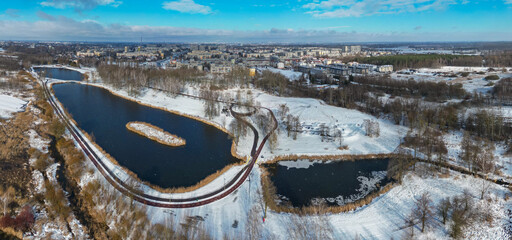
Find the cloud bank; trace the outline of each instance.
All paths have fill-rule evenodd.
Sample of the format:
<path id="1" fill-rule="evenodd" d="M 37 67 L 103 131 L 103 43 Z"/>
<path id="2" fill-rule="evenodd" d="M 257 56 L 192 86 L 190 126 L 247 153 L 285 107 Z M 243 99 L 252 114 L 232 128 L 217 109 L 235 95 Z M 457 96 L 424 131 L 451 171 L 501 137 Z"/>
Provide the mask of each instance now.
<path id="1" fill-rule="evenodd" d="M 354 17 L 366 16 L 382 14 L 397 14 L 407 12 L 420 12 L 430 10 L 441 10 L 445 9 L 451 5 L 466 3 L 468 2 L 465 0 L 321 0 L 303 5 L 303 8 L 310 10 L 307 13 L 319 18 L 331 18 Z"/>
<path id="2" fill-rule="evenodd" d="M 90 10 L 95 8 L 98 6 L 111 6 L 116 7 L 123 3 L 122 2 L 117 0 L 47 0 L 39 3 L 43 6 L 46 7 L 51 7 L 61 9 L 70 8 L 74 8 L 74 9 L 79 11 L 84 10 Z"/>
<path id="3" fill-rule="evenodd" d="M 41 11 L 37 13 L 40 20 L 32 22 L 28 21 L 4 20 L 0 22 L 1 40 L 32 40 L 55 41 L 92 41 L 115 42 L 138 42 L 141 37 L 148 42 L 215 42 L 270 43 L 326 43 L 359 42 L 435 41 L 501 41 L 512 39 L 512 33 L 508 32 L 459 32 L 455 31 L 449 32 L 420 32 L 416 31 L 406 32 L 391 32 L 373 33 L 350 31 L 341 26 L 330 29 L 311 30 L 301 29 L 282 29 L 272 28 L 268 30 L 252 31 L 225 30 L 192 28 L 165 26 L 152 26 L 115 24 L 105 25 L 93 20 L 78 21 L 64 16 L 53 16 Z"/>

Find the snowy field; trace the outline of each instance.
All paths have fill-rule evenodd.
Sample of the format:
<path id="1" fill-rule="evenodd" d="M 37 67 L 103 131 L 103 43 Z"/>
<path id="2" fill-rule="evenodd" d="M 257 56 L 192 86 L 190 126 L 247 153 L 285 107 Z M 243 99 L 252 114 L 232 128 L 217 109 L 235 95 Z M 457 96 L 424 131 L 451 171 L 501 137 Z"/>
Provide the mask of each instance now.
<path id="1" fill-rule="evenodd" d="M 486 67 L 464 67 L 446 66 L 439 68 L 421 68 L 414 71 L 404 70 L 392 73 L 390 76 L 394 79 L 401 80 L 407 80 L 412 79 L 418 81 L 428 81 L 439 82 L 444 81 L 450 83 L 461 83 L 466 91 L 471 92 L 488 93 L 492 88 L 491 82 L 496 82 L 494 81 L 488 81 L 484 78 L 491 75 L 496 75 L 502 78 L 512 77 L 512 68 L 497 68 L 493 70 L 489 71 L 490 69 Z M 470 75 L 464 77 L 460 74 L 466 73 Z M 503 73 L 502 69 L 506 69 L 508 71 Z"/>
<path id="2" fill-rule="evenodd" d="M 481 180 L 455 173 L 451 177 L 445 178 L 423 176 L 412 174 L 407 175 L 403 185 L 398 186 L 374 200 L 371 204 L 351 212 L 338 214 L 328 214 L 322 217 L 308 216 L 310 222 L 303 227 L 315 228 L 316 224 L 322 224 L 324 228 L 333 230 L 324 239 L 401 239 L 410 229 L 404 228 L 406 218 L 414 206 L 415 199 L 420 197 L 423 193 L 428 192 L 435 205 L 444 197 L 452 197 L 462 194 L 464 190 L 468 189 L 473 198 L 481 208 L 490 211 L 496 220 L 493 225 L 476 223 L 467 229 L 469 239 L 508 239 L 509 237 L 502 226 L 508 219 L 507 210 L 511 208 L 511 202 L 504 200 L 506 194 L 510 195 L 510 191 L 493 184 L 487 195 L 490 200 L 479 201 L 479 190 L 475 188 Z M 260 222 L 263 216 L 264 206 L 258 190 L 261 188 L 259 178 L 259 169 L 251 175 L 251 181 L 247 182 L 235 193 L 213 204 L 197 208 L 180 210 L 176 209 L 168 210 L 149 207 L 148 212 L 153 222 L 183 222 L 187 216 L 200 216 L 204 218 L 203 225 L 212 235 L 213 239 L 220 239 L 226 236 L 235 238 L 247 230 L 248 224 L 245 219 L 252 214 L 248 209 L 254 209 L 260 224 L 259 230 L 263 239 L 289 239 L 294 225 L 293 220 L 297 215 L 283 213 L 276 213 L 268 209 L 265 223 Z M 417 236 L 421 239 L 446 239 L 447 227 L 439 223 L 437 216 L 425 233 Z M 235 221 L 239 221 L 237 228 L 232 227 Z M 315 232 L 310 232 L 310 239 L 314 237 Z M 419 234 L 419 229 L 415 229 L 416 234 Z"/>
<path id="3" fill-rule="evenodd" d="M 13 113 L 18 112 L 24 111 L 24 107 L 26 106 L 27 102 L 18 98 L 6 95 L 0 94 L 0 118 L 9 118 L 11 117 Z"/>
<path id="4" fill-rule="evenodd" d="M 301 123 L 303 132 L 297 135 L 297 140 L 288 137 L 283 129 L 278 137 L 277 149 L 272 153 L 267 147 L 262 154 L 267 159 L 266 155 L 286 155 L 290 154 L 309 155 L 350 154 L 384 154 L 393 152 L 399 144 L 400 140 L 406 133 L 407 129 L 393 124 L 387 120 L 379 119 L 367 114 L 354 110 L 331 106 L 326 104 L 322 101 L 316 99 L 306 98 L 292 98 L 278 97 L 257 91 L 252 91 L 255 92 L 255 100 L 277 113 L 278 109 L 281 104 L 285 104 L 289 107 L 291 115 L 298 116 Z M 341 130 L 344 138 L 343 144 L 348 146 L 348 150 L 338 150 L 339 146 L 337 142 L 322 142 L 321 138 L 318 134 L 314 134 L 321 124 L 325 124 L 328 128 Z M 364 128 L 363 123 L 365 119 L 373 120 L 378 122 L 380 127 L 380 137 L 368 137 Z"/>
<path id="5" fill-rule="evenodd" d="M 461 194 L 467 189 L 480 208 L 492 213 L 495 219 L 494 224 L 476 223 L 466 229 L 468 239 L 510 239 L 503 227 L 508 219 L 507 212 L 511 207 L 512 201 L 504 198 L 511 195 L 510 191 L 492 183 L 487 195 L 490 200 L 480 201 L 478 187 L 482 180 L 452 172 L 450 176 L 444 178 L 417 173 L 407 174 L 403 184 L 375 199 L 371 204 L 351 212 L 339 214 L 329 214 L 325 216 L 308 216 L 308 227 L 312 228 L 319 224 L 332 231 L 323 239 L 351 239 L 355 238 L 366 239 L 401 239 L 410 229 L 405 228 L 404 220 L 413 208 L 415 199 L 425 192 L 429 193 L 435 204 L 445 197 L 453 197 Z M 289 107 L 291 115 L 298 116 L 304 131 L 294 140 L 286 136 L 286 132 L 282 130 L 278 136 L 278 147 L 272 152 L 266 144 L 259 161 L 265 161 L 279 155 L 298 154 L 310 155 L 351 154 L 372 154 L 393 152 L 406 132 L 405 128 L 394 125 L 386 120 L 378 119 L 358 111 L 329 106 L 321 101 L 313 99 L 275 97 L 259 91 L 251 89 L 255 101 L 277 113 L 280 104 L 285 104 Z M 199 217 L 202 226 L 217 240 L 225 237 L 236 238 L 246 233 L 250 223 L 246 220 L 255 214 L 258 231 L 263 239 L 289 239 L 297 215 L 278 213 L 268 210 L 266 221 L 262 223 L 264 204 L 262 200 L 260 179 L 261 171 L 257 166 L 249 178 L 238 190 L 221 200 L 202 207 L 187 209 L 165 209 L 154 207 L 146 207 L 148 215 L 152 223 L 171 223 L 175 226 L 184 222 L 189 217 Z M 129 97 L 127 92 L 110 89 L 116 93 L 143 103 L 194 116 L 205 119 L 203 101 L 181 96 L 174 98 L 164 93 L 152 90 L 146 90 L 137 98 Z M 342 131 L 347 150 L 338 150 L 336 142 L 322 142 L 320 136 L 314 134 L 316 128 L 322 123 Z M 171 195 L 175 197 L 187 197 L 201 194 L 223 185 L 224 180 L 232 177 L 241 167 L 234 167 L 204 187 L 189 193 Z M 435 219 L 424 234 L 417 236 L 421 239 L 444 239 L 449 230 Z M 365 119 L 377 121 L 380 126 L 380 137 L 369 138 L 362 126 Z M 253 137 L 250 133 L 241 139 L 236 151 L 241 155 L 249 155 Z M 211 121 L 217 126 L 226 128 L 234 118 L 222 114 Z M 94 175 L 86 174 L 80 185 L 83 186 L 94 178 L 99 179 L 107 186 L 108 182 L 97 171 Z M 306 167 L 310 164 L 305 162 L 283 163 L 289 167 Z M 109 164 L 110 168 L 115 169 L 119 177 L 129 177 L 117 166 Z M 141 186 L 145 191 L 154 195 L 167 196 L 145 186 Z M 186 93 L 196 93 L 197 89 L 189 88 Z M 226 90 L 235 94 L 239 89 Z"/>
<path id="6" fill-rule="evenodd" d="M 348 150 L 338 150 L 335 143 L 322 142 L 319 136 L 307 132 L 299 135 L 296 140 L 289 139 L 283 131 L 279 135 L 278 147 L 272 154 L 267 145 L 260 156 L 266 156 L 258 161 L 264 161 L 276 155 L 297 154 L 353 154 L 390 153 L 398 146 L 399 140 L 407 131 L 387 122 L 357 111 L 328 106 L 318 100 L 308 99 L 280 98 L 252 90 L 256 101 L 276 112 L 280 104 L 286 103 L 290 109 L 290 113 L 300 117 L 302 124 L 313 127 L 323 123 L 342 129 Z M 380 239 L 399 238 L 409 230 L 403 228 L 405 216 L 409 213 L 414 204 L 414 199 L 428 191 L 436 204 L 443 197 L 460 195 L 466 188 L 471 189 L 479 180 L 454 173 L 450 178 L 425 178 L 412 175 L 405 180 L 403 185 L 396 187 L 367 206 L 350 213 L 328 215 L 328 224 L 333 230 L 331 238 L 342 239 L 359 237 L 363 239 Z M 260 172 L 257 167 L 251 175 L 251 180 L 245 183 L 233 194 L 215 203 L 198 208 L 179 210 L 172 210 L 148 207 L 148 213 L 153 222 L 183 222 L 187 216 L 200 216 L 204 219 L 203 226 L 216 238 L 227 236 L 235 237 L 245 230 L 244 216 L 251 214 L 249 210 L 253 208 L 257 210 L 260 219 L 263 215 L 263 203 L 259 192 L 261 188 L 259 178 Z M 469 230 L 473 239 L 507 239 L 501 223 L 507 219 L 506 212 L 511 203 L 502 199 L 509 191 L 494 184 L 490 195 L 494 200 L 489 204 L 499 223 L 492 226 L 478 226 L 473 229 L 482 229 L 486 231 Z M 182 97 L 170 98 L 164 94 L 147 90 L 138 100 L 155 105 L 197 116 L 202 117 L 202 101 Z M 261 230 L 264 238 L 287 239 L 293 215 L 275 213 L 268 210 L 267 219 Z M 363 119 L 370 119 L 379 121 L 382 137 L 372 138 L 366 136 L 362 124 Z M 446 227 L 436 224 L 427 232 L 424 237 L 440 239 L 448 233 Z M 235 172 L 233 168 L 210 184 L 187 195 L 203 193 L 207 189 L 221 185 L 223 180 Z M 247 154 L 251 144 L 252 135 L 241 140 L 238 152 Z M 225 120 L 230 121 L 229 117 L 221 116 L 213 120 L 222 127 Z M 233 228 L 234 222 L 238 220 L 238 228 Z M 473 195 L 477 196 L 477 190 L 473 188 Z"/>
<path id="7" fill-rule="evenodd" d="M 257 68 L 257 70 L 264 71 L 264 70 L 268 70 L 275 73 L 278 73 L 284 76 L 290 80 L 293 81 L 299 80 L 300 78 L 303 74 L 302 72 L 298 72 L 291 70 L 279 69 L 270 67 L 266 67 L 264 68 Z"/>

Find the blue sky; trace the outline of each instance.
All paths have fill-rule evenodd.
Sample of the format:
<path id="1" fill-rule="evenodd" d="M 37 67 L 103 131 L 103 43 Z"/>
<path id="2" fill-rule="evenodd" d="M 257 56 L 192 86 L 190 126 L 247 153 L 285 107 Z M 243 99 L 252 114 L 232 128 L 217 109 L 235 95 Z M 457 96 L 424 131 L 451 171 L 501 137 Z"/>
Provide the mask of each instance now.
<path id="1" fill-rule="evenodd" d="M 230 1 L 224 0 L 212 2 L 201 0 L 149 0 L 145 1 L 125 0 L 15 0 L 0 2 L 0 39 L 11 40 L 137 41 L 141 36 L 148 41 L 185 42 L 378 42 L 403 41 L 512 41 L 512 0 L 380 0 L 300 0 L 290 1 L 260 0 Z"/>

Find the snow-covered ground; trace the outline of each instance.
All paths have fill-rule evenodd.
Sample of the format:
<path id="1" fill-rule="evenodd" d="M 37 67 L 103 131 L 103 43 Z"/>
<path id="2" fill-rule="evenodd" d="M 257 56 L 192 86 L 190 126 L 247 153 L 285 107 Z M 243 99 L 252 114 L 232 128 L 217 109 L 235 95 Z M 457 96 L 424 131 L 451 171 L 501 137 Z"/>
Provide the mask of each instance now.
<path id="1" fill-rule="evenodd" d="M 276 111 L 280 104 L 286 103 L 290 109 L 290 113 L 300 117 L 302 124 L 314 127 L 321 123 L 341 128 L 349 149 L 344 151 L 338 150 L 335 143 L 322 142 L 319 136 L 307 132 L 299 135 L 297 140 L 291 140 L 283 131 L 279 136 L 278 147 L 272 154 L 267 146 L 261 155 L 266 157 L 259 161 L 268 160 L 271 156 L 294 153 L 313 154 L 353 154 L 390 153 L 398 146 L 399 140 L 407 131 L 387 122 L 357 111 L 328 106 L 317 100 L 308 99 L 281 98 L 252 90 L 256 101 Z M 354 212 L 341 214 L 332 214 L 328 216 L 329 227 L 333 229 L 333 239 L 351 238 L 358 236 L 363 239 L 400 238 L 408 229 L 400 229 L 414 204 L 414 199 L 428 191 L 436 204 L 441 197 L 460 195 L 464 189 L 473 187 L 479 180 L 454 173 L 451 178 L 423 178 L 415 176 L 408 177 L 401 186 L 397 187 L 380 197 L 371 204 Z M 233 194 L 217 202 L 198 208 L 183 210 L 170 210 L 151 207 L 146 208 L 153 222 L 183 222 L 187 216 L 200 216 L 204 218 L 204 226 L 216 239 L 225 236 L 236 236 L 245 229 L 243 221 L 249 213 L 249 209 L 256 207 L 261 213 L 263 209 L 259 189 L 261 189 L 259 177 L 260 171 L 256 168 L 251 175 L 251 180 L 245 183 Z M 170 98 L 164 94 L 147 90 L 139 100 L 147 103 L 158 104 L 174 110 L 198 116 L 202 114 L 202 101 L 182 97 Z M 501 227 L 511 202 L 502 201 L 506 189 L 494 185 L 492 209 L 500 223 L 493 227 L 483 226 L 484 232 L 469 229 L 476 239 L 493 239 L 506 237 Z M 287 238 L 291 215 L 275 213 L 269 210 L 267 214 L 267 220 L 261 230 L 265 238 L 276 237 L 281 240 Z M 375 138 L 367 137 L 361 125 L 363 119 L 378 120 L 381 127 L 381 137 Z M 197 190 L 192 194 L 198 194 L 217 185 L 222 185 L 222 179 L 236 171 L 232 169 L 204 188 Z M 447 229 L 439 224 L 426 235 L 441 238 L 446 235 Z M 238 151 L 247 154 L 252 137 L 241 139 Z M 231 227 L 235 221 L 240 221 L 237 228 Z M 476 189 L 472 193 L 477 196 Z M 218 124 L 223 125 L 221 120 Z"/>
<path id="2" fill-rule="evenodd" d="M 11 117 L 12 113 L 24 111 L 24 107 L 26 106 L 27 102 L 18 98 L 6 95 L 0 94 L 0 118 L 7 118 Z"/>
<path id="3" fill-rule="evenodd" d="M 278 145 L 272 154 L 268 146 L 262 153 L 265 160 L 270 158 L 266 156 L 273 156 L 293 154 L 302 155 L 354 154 L 384 154 L 393 152 L 406 132 L 406 128 L 395 125 L 386 120 L 376 118 L 372 116 L 356 110 L 347 109 L 328 105 L 321 101 L 316 99 L 306 98 L 295 98 L 277 97 L 258 91 L 252 91 L 255 92 L 255 101 L 277 113 L 280 105 L 285 104 L 288 106 L 290 115 L 298 116 L 302 126 L 302 133 L 299 133 L 296 140 L 288 137 L 284 130 L 278 136 Z M 344 139 L 343 144 L 347 146 L 348 150 L 342 150 L 338 149 L 339 145 L 336 141 L 332 142 L 322 142 L 321 137 L 315 132 L 321 124 L 324 124 L 333 130 L 336 129 L 341 130 Z M 373 120 L 378 122 L 380 127 L 380 137 L 368 137 L 364 128 L 363 123 L 365 119 Z"/>
<path id="4" fill-rule="evenodd" d="M 497 179 L 502 179 L 512 183 L 512 155 L 505 153 L 508 149 L 507 145 L 501 142 L 496 142 L 495 145 L 494 156 L 496 163 L 497 169 L 499 169 L 502 175 L 492 176 Z M 462 132 L 458 131 L 452 131 L 442 136 L 448 150 L 448 161 L 453 164 L 464 167 L 467 167 L 460 157 L 462 153 L 461 144 L 463 137 Z"/>
<path id="5" fill-rule="evenodd" d="M 93 70 L 90 68 L 82 68 L 74 67 L 67 65 L 52 64 L 50 65 L 36 65 L 31 67 L 36 68 L 63 68 L 65 69 L 77 71 L 83 74 L 85 74 L 90 72 Z"/>
<path id="6" fill-rule="evenodd" d="M 425 192 L 429 193 L 435 204 L 445 197 L 451 197 L 461 194 L 466 188 L 478 203 L 494 215 L 496 221 L 492 224 L 479 223 L 466 229 L 468 239 L 509 239 L 503 227 L 508 219 L 507 210 L 511 208 L 512 200 L 505 200 L 505 195 L 510 195 L 510 191 L 505 188 L 492 184 L 487 195 L 491 200 L 479 201 L 478 187 L 482 180 L 452 172 L 450 176 L 441 178 L 435 176 L 408 174 L 402 184 L 374 200 L 371 204 L 351 212 L 338 214 L 329 214 L 325 217 L 313 216 L 307 217 L 315 224 L 322 224 L 324 218 L 325 227 L 333 230 L 330 238 L 337 239 L 399 239 L 408 231 L 404 221 L 413 207 L 415 199 Z M 397 147 L 406 130 L 387 121 L 353 110 L 329 106 L 322 102 L 314 99 L 275 97 L 251 88 L 255 101 L 277 113 L 280 104 L 287 104 L 291 114 L 299 117 L 304 131 L 298 135 L 297 141 L 287 137 L 283 130 L 278 136 L 278 147 L 272 152 L 267 145 L 263 150 L 260 161 L 265 161 L 277 155 L 297 154 L 312 155 L 337 154 L 367 154 L 390 153 Z M 247 220 L 250 215 L 255 213 L 258 220 L 256 226 L 263 239 L 290 239 L 292 221 L 296 216 L 292 214 L 278 213 L 268 210 L 265 223 L 260 222 L 264 211 L 264 204 L 262 200 L 260 179 L 261 171 L 257 166 L 248 180 L 236 191 L 225 198 L 211 204 L 191 209 L 165 209 L 146 206 L 148 216 L 153 223 L 172 223 L 175 227 L 191 216 L 199 216 L 203 227 L 216 239 L 227 237 L 236 238 L 246 233 L 249 226 Z M 203 101 L 182 96 L 172 97 L 164 93 L 152 90 L 145 90 L 137 99 L 130 97 L 126 91 L 109 89 L 118 94 L 147 104 L 203 118 Z M 316 135 L 313 130 L 323 123 L 330 127 L 342 130 L 347 150 L 339 150 L 335 142 L 322 142 L 320 136 Z M 201 194 L 221 186 L 242 167 L 234 167 L 204 187 L 190 193 L 171 195 L 175 197 L 187 197 Z M 441 239 L 446 238 L 447 228 L 435 220 L 432 226 L 419 238 Z M 380 137 L 369 138 L 362 125 L 365 119 L 377 121 L 380 126 Z M 252 133 L 240 140 L 237 151 L 240 155 L 248 155 L 252 144 Z M 217 126 L 226 128 L 234 118 L 222 114 L 211 121 Z M 103 184 L 109 185 L 97 171 L 94 175 L 86 174 L 81 184 L 95 178 L 103 180 Z M 310 164 L 302 161 L 292 164 L 282 163 L 289 167 L 306 167 Z M 117 166 L 110 163 L 109 168 L 115 169 L 119 176 L 128 176 Z M 145 186 L 141 186 L 146 192 L 160 196 L 167 196 Z M 234 93 L 240 89 L 226 90 Z M 188 92 L 198 91 L 189 88 Z"/>
<path id="7" fill-rule="evenodd" d="M 279 165 L 287 167 L 287 169 L 293 168 L 302 169 L 307 169 L 317 163 L 321 163 L 321 161 L 320 160 L 316 160 L 300 159 L 301 160 L 291 161 L 279 161 L 278 164 Z"/>
<path id="8" fill-rule="evenodd" d="M 445 197 L 451 197 L 462 194 L 465 189 L 469 190 L 476 202 L 480 196 L 475 186 L 479 185 L 481 180 L 468 176 L 458 174 L 452 172 L 452 176 L 446 178 L 417 176 L 413 174 L 406 175 L 402 185 L 396 187 L 376 200 L 371 204 L 353 212 L 329 216 L 330 223 L 332 224 L 339 239 L 354 238 L 357 236 L 361 239 L 400 239 L 408 229 L 401 229 L 405 226 L 404 221 L 408 216 L 414 206 L 415 199 L 420 197 L 425 192 L 429 194 L 435 204 L 438 204 L 439 200 Z M 511 200 L 505 201 L 503 197 L 511 192 L 505 188 L 493 185 L 489 192 L 488 196 L 493 200 L 489 202 L 490 210 L 497 217 L 496 221 L 501 224 L 493 224 L 491 227 L 484 224 L 467 229 L 469 239 L 509 239 L 501 225 L 507 219 L 506 210 L 510 208 Z M 431 229 L 426 235 L 430 236 L 430 239 L 446 239 L 446 228 L 436 221 L 435 228 Z M 419 229 L 415 229 L 417 234 Z M 269 217 L 269 222 L 272 221 Z"/>
<path id="9" fill-rule="evenodd" d="M 503 227 L 508 219 L 507 210 L 511 208 L 512 201 L 505 199 L 505 195 L 510 195 L 510 191 L 497 185 L 492 185 L 488 192 L 487 197 L 492 200 L 479 200 L 479 189 L 474 186 L 480 185 L 482 180 L 452 172 L 450 177 L 444 178 L 410 174 L 406 176 L 403 184 L 377 198 L 369 205 L 347 213 L 335 214 L 327 214 L 323 223 L 318 216 L 308 216 L 312 224 L 327 224 L 323 227 L 333 230 L 328 239 L 400 239 L 410 230 L 405 227 L 405 218 L 409 215 L 415 204 L 415 199 L 419 198 L 423 193 L 428 192 L 434 204 L 438 204 L 441 198 L 459 196 L 466 188 L 478 204 L 485 205 L 487 210 L 491 212 L 496 220 L 491 224 L 477 223 L 465 230 L 468 234 L 466 239 L 505 239 L 509 238 Z M 169 210 L 151 207 L 148 208 L 148 214 L 153 222 L 183 222 L 187 216 L 199 216 L 204 217 L 203 226 L 216 240 L 225 236 L 236 237 L 247 232 L 247 217 L 251 208 L 256 208 L 257 216 L 260 220 L 258 224 L 262 235 L 262 239 L 289 239 L 291 234 L 293 214 L 274 212 L 268 209 L 265 223 L 262 222 L 264 207 L 259 191 L 261 187 L 259 177 L 259 169 L 255 169 L 249 182 L 244 183 L 238 191 L 219 201 L 209 205 L 198 208 Z M 446 239 L 448 225 L 444 226 L 434 219 L 433 223 L 421 237 L 429 237 L 429 239 Z M 235 221 L 239 221 L 237 228 L 232 227 Z M 414 231 L 419 235 L 419 228 Z"/>
<path id="10" fill-rule="evenodd" d="M 300 78 L 303 74 L 302 72 L 297 72 L 293 70 L 281 69 L 274 68 L 270 67 L 267 67 L 263 68 L 259 68 L 256 70 L 262 70 L 260 71 L 268 70 L 275 73 L 278 73 L 284 76 L 290 80 L 293 81 L 299 80 Z M 307 80 L 307 75 L 306 78 Z"/>
<path id="11" fill-rule="evenodd" d="M 179 137 L 169 133 L 161 129 L 155 127 L 146 123 L 135 122 L 131 122 L 127 124 L 127 126 L 135 130 L 135 132 L 139 133 L 151 139 L 155 139 L 158 141 L 171 146 L 182 146 L 186 144 L 185 140 Z"/>

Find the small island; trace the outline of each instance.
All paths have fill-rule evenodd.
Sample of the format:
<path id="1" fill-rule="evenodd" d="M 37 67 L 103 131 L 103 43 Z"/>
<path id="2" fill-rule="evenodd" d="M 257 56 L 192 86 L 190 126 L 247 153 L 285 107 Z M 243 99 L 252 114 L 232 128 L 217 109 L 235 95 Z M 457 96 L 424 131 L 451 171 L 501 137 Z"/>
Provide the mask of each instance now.
<path id="1" fill-rule="evenodd" d="M 145 122 L 130 122 L 125 125 L 127 129 L 150 139 L 158 142 L 162 144 L 175 147 L 183 146 L 187 143 L 184 139 L 165 131 L 160 128 Z"/>

